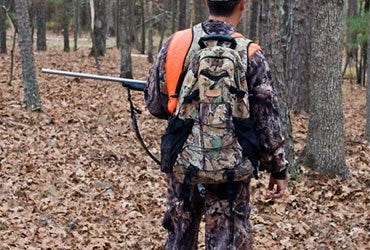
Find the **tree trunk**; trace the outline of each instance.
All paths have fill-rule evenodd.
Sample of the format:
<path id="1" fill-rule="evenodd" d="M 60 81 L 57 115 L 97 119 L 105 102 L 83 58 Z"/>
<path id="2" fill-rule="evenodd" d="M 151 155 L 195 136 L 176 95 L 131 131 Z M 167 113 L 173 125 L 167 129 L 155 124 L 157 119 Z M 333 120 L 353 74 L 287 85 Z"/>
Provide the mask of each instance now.
<path id="1" fill-rule="evenodd" d="M 78 0 L 73 0 L 74 12 L 74 51 L 78 50 L 77 49 L 78 39 L 81 22 L 80 21 L 80 1 Z"/>
<path id="2" fill-rule="evenodd" d="M 177 19 L 178 4 L 178 0 L 170 0 L 172 1 L 171 16 L 171 25 L 172 23 L 171 28 L 173 34 L 177 29 L 178 25 L 177 24 L 178 17 Z"/>
<path id="3" fill-rule="evenodd" d="M 249 38 L 254 41 L 257 41 L 258 37 L 257 30 L 258 32 L 258 19 L 260 7 L 260 1 L 258 0 L 251 0 L 251 6 L 250 23 L 249 34 Z"/>
<path id="4" fill-rule="evenodd" d="M 311 26 L 311 39 L 310 86 L 310 111 L 309 128 L 305 151 L 305 160 L 307 165 L 329 176 L 333 176 L 338 175 L 344 178 L 349 177 L 349 172 L 346 166 L 345 160 L 344 141 L 344 130 L 342 100 L 342 86 L 341 65 L 342 59 L 341 55 L 342 49 L 342 16 L 343 0 L 329 0 L 324 2 L 320 0 L 313 0 L 311 4 L 312 21 Z"/>
<path id="5" fill-rule="evenodd" d="M 250 9 L 249 2 L 251 1 L 246 1 L 246 9 L 237 27 L 237 30 L 245 36 L 249 36 L 248 30 L 248 26 L 250 22 L 249 17 L 250 19 Z"/>
<path id="6" fill-rule="evenodd" d="M 68 5 L 69 1 L 67 0 L 63 0 L 63 28 L 64 46 L 64 52 L 68 52 L 70 51 L 69 38 L 69 30 L 68 13 Z"/>
<path id="7" fill-rule="evenodd" d="M 310 17 L 308 0 L 290 0 L 288 12 L 289 14 L 287 32 L 287 58 L 286 62 L 288 95 L 289 108 L 298 113 L 303 112 L 309 113 L 309 67 L 310 45 L 311 40 L 309 31 L 310 29 Z"/>
<path id="8" fill-rule="evenodd" d="M 5 53 L 7 52 L 6 41 L 6 12 L 4 8 L 1 6 L 5 6 L 5 2 L 4 0 L 0 0 L 0 54 Z"/>
<path id="9" fill-rule="evenodd" d="M 280 116 L 282 123 L 283 135 L 286 142 L 287 159 L 290 163 L 295 173 L 294 150 L 294 144 L 292 138 L 292 129 L 287 104 L 287 89 L 285 83 L 284 53 L 283 46 L 281 39 L 282 35 L 281 26 L 282 17 L 279 16 L 281 5 L 281 1 L 267 0 L 263 0 L 261 3 L 261 16 L 259 27 L 260 41 L 265 53 L 266 58 L 270 65 L 272 71 L 274 83 L 276 87 L 279 106 L 280 108 Z M 291 168 L 289 172 L 293 172 Z"/>
<path id="10" fill-rule="evenodd" d="M 131 41 L 129 33 L 130 28 L 129 27 L 130 24 L 128 16 L 130 15 L 130 9 L 131 0 L 120 0 L 117 2 L 118 8 L 118 20 L 119 28 L 118 33 L 119 31 L 120 40 L 119 38 L 120 44 L 119 44 L 121 55 L 121 60 L 120 77 L 127 78 L 133 78 L 132 74 L 131 51 Z"/>
<path id="11" fill-rule="evenodd" d="M 145 16 L 145 5 L 144 0 L 142 0 L 140 1 L 141 15 L 141 34 L 141 41 L 140 52 L 141 54 L 145 54 L 146 44 L 146 33 Z"/>
<path id="12" fill-rule="evenodd" d="M 170 1 L 168 0 L 164 0 L 163 3 L 163 13 L 161 17 L 160 30 L 160 40 L 158 48 L 158 51 L 160 51 L 163 45 L 164 37 L 167 25 L 166 24 L 167 19 L 169 11 L 170 5 Z"/>
<path id="13" fill-rule="evenodd" d="M 131 49 L 133 44 L 134 46 L 136 39 L 136 35 L 137 29 L 136 31 L 135 13 L 135 1 L 130 1 L 129 8 L 130 11 L 129 12 L 128 18 L 129 22 L 129 32 L 131 44 Z M 147 17 L 150 18 L 152 17 Z"/>
<path id="14" fill-rule="evenodd" d="M 90 14 L 93 18 L 91 19 L 92 25 L 92 41 L 93 43 L 92 54 L 96 56 L 104 56 L 106 51 L 106 9 L 105 0 L 94 0 L 89 2 L 91 5 L 93 1 L 93 8 L 90 10 L 95 12 Z"/>
<path id="15" fill-rule="evenodd" d="M 179 9 L 178 24 L 179 30 L 182 30 L 187 28 L 188 27 L 186 22 L 187 6 L 188 5 L 187 0 L 180 0 L 179 3 Z"/>
<path id="16" fill-rule="evenodd" d="M 112 0 L 108 0 L 110 1 L 106 1 L 106 8 L 107 14 L 106 12 L 107 20 L 107 30 L 106 28 L 107 33 L 106 36 L 112 37 L 116 35 L 116 31 L 115 27 L 114 16 L 113 11 L 114 13 L 114 1 Z"/>
<path id="17" fill-rule="evenodd" d="M 154 59 L 153 56 L 153 20 L 150 20 L 148 24 L 148 61 L 149 63 L 153 63 Z M 151 0 L 149 0 L 148 7 L 148 15 L 149 17 L 153 17 L 153 1 Z"/>
<path id="18" fill-rule="evenodd" d="M 366 120 L 365 133 L 365 137 L 369 145 L 370 143 L 370 42 L 368 42 L 367 45 L 367 88 L 366 107 Z M 369 14 L 368 21 L 368 27 L 370 31 L 370 16 Z M 369 31 L 368 37 L 368 41 L 370 41 L 370 33 Z"/>
<path id="19" fill-rule="evenodd" d="M 46 0 L 36 0 L 35 3 L 36 20 L 37 34 L 37 50 L 40 51 L 46 51 L 47 47 L 46 42 L 46 15 L 47 7 Z"/>
<path id="20" fill-rule="evenodd" d="M 34 60 L 34 56 L 32 46 L 31 34 L 28 11 L 27 0 L 15 0 L 15 7 L 17 18 L 17 22 L 19 35 L 19 39 L 20 55 L 22 63 L 22 71 L 24 91 L 24 100 L 26 107 L 34 111 L 38 111 L 41 110 L 41 106 L 40 99 L 38 83 L 36 77 L 36 70 Z"/>
<path id="21" fill-rule="evenodd" d="M 195 18 L 195 23 L 200 23 L 207 19 L 208 15 L 208 9 L 206 5 L 204 0 L 194 0 L 194 4 Z"/>

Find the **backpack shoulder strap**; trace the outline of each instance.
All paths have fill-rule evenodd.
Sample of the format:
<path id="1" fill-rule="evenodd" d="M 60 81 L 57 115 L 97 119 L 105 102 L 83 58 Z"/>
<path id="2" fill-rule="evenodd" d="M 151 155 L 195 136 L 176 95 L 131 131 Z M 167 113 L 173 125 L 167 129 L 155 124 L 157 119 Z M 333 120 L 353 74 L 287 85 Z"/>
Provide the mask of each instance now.
<path id="1" fill-rule="evenodd" d="M 177 90 L 176 92 L 178 82 L 184 66 L 185 60 L 192 44 L 193 38 L 193 29 L 187 29 L 185 30 L 179 31 L 174 34 L 170 43 L 169 46 L 166 59 L 166 64 L 165 68 L 166 72 L 166 84 L 168 99 L 167 108 L 168 112 L 172 114 L 175 110 L 178 102 Z"/>
<path id="2" fill-rule="evenodd" d="M 248 59 L 250 59 L 253 55 L 259 51 L 262 51 L 261 47 L 256 43 L 255 43 L 252 41 L 247 39 L 248 42 L 247 43 L 247 47 Z M 241 38 L 246 39 L 241 33 L 236 32 L 232 34 L 232 37 L 236 39 L 239 38 Z"/>

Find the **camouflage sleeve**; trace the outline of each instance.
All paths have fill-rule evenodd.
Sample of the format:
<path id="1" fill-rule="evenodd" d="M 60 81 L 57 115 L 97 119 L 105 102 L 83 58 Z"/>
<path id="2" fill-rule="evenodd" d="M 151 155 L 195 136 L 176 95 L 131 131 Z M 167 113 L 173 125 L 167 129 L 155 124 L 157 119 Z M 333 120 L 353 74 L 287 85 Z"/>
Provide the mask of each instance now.
<path id="1" fill-rule="evenodd" d="M 149 76 L 144 90 L 145 100 L 146 105 L 150 113 L 158 118 L 162 119 L 166 119 L 170 116 L 167 110 L 167 103 L 168 99 L 166 86 L 165 81 L 166 74 L 165 69 L 165 65 L 167 53 L 170 41 L 171 41 L 172 37 L 170 37 L 161 50 L 155 62 L 151 68 L 149 72 Z"/>
<path id="2" fill-rule="evenodd" d="M 275 178 L 282 179 L 286 179 L 286 170 L 288 163 L 285 156 L 284 139 L 282 135 L 281 122 L 279 116 L 279 108 L 270 68 L 262 52 L 260 51 L 252 56 L 249 61 L 249 66 L 247 74 L 247 80 L 250 86 L 250 90 L 253 97 L 251 103 L 251 113 L 256 123 L 256 129 L 260 139 L 261 147 L 261 154 L 260 165 L 261 170 L 266 170 L 272 174 Z"/>

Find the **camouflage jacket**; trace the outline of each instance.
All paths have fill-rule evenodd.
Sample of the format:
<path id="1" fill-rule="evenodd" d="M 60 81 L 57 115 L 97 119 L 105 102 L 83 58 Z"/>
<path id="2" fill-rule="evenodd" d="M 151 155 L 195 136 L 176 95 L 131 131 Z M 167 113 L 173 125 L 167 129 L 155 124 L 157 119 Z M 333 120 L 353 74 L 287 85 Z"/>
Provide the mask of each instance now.
<path id="1" fill-rule="evenodd" d="M 256 123 L 256 128 L 261 144 L 261 148 L 260 170 L 266 170 L 279 179 L 286 179 L 286 170 L 288 163 L 285 156 L 284 141 L 281 130 L 282 125 L 279 116 L 279 108 L 270 68 L 264 56 L 262 51 L 259 51 L 250 58 L 246 76 L 251 92 L 255 97 L 255 101 L 251 103 L 251 114 Z M 169 117 L 167 110 L 167 102 L 168 100 L 165 82 L 166 75 L 165 68 L 166 57 L 168 49 L 172 36 L 171 36 L 160 51 L 156 61 L 150 70 L 147 84 L 145 90 L 145 100 L 148 108 L 158 114 L 157 117 L 165 119 Z M 209 34 L 213 34 L 230 35 L 236 32 L 235 28 L 227 23 L 212 20 L 208 20 L 202 23 L 204 31 Z"/>

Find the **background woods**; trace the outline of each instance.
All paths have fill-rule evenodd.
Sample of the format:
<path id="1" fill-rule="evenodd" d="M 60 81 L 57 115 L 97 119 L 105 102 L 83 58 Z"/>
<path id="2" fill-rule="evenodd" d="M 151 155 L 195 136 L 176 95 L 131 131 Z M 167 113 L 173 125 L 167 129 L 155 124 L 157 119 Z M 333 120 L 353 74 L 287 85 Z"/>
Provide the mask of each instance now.
<path id="1" fill-rule="evenodd" d="M 166 193 L 164 177 L 136 141 L 130 125 L 126 91 L 118 84 L 40 74 L 41 67 L 103 74 L 145 80 L 149 69 L 160 48 L 174 31 L 189 27 L 205 19 L 208 14 L 203 0 L 0 0 L 0 248 L 33 248 L 160 249 L 166 232 L 160 228 Z M 272 70 L 278 97 L 291 166 L 289 194 L 283 201 L 273 202 L 265 199 L 267 175 L 252 183 L 252 220 L 256 237 L 256 249 L 368 249 L 369 245 L 370 129 L 370 34 L 370 0 L 334 0 L 322 1 L 294 0 L 264 1 L 247 0 L 245 14 L 237 30 L 261 45 Z M 159 154 L 159 141 L 165 122 L 156 120 L 146 111 L 142 93 L 134 92 L 132 97 L 138 109 L 142 111 L 138 119 L 145 140 L 154 154 Z"/>

